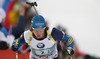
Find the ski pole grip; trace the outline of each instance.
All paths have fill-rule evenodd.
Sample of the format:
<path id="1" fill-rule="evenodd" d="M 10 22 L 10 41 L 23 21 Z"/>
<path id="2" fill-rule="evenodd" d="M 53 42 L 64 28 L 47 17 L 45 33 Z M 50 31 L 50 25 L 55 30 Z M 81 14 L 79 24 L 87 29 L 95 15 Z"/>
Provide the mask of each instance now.
<path id="1" fill-rule="evenodd" d="M 37 6 L 37 4 L 38 3 L 34 2 L 34 5 Z"/>
<path id="2" fill-rule="evenodd" d="M 37 3 L 35 1 L 34 3 L 32 2 L 33 3 L 27 2 L 25 3 L 30 5 L 31 6 L 35 6 L 33 5 L 37 6 Z"/>

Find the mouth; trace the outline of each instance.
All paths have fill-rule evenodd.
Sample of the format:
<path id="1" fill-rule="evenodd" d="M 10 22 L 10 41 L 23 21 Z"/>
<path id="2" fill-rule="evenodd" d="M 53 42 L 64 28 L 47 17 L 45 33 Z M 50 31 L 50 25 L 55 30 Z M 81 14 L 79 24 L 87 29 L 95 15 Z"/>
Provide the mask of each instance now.
<path id="1" fill-rule="evenodd" d="M 40 35 L 37 35 L 37 37 L 40 37 Z"/>

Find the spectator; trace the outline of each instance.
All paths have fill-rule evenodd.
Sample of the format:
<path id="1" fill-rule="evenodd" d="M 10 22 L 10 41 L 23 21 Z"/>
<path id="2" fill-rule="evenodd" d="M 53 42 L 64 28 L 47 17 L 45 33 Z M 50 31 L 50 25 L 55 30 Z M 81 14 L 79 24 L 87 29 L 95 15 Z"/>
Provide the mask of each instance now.
<path id="1" fill-rule="evenodd" d="M 0 49 L 7 49 L 9 46 L 9 44 L 12 45 L 10 44 L 14 39 L 14 37 L 17 38 L 24 32 L 25 21 L 25 17 L 24 16 L 25 10 L 24 6 L 22 6 L 19 11 L 19 13 L 20 17 L 19 15 L 19 21 L 16 27 L 5 28 L 4 25 L 4 23 L 6 15 L 5 11 L 1 8 L 0 9 L 0 35 L 2 35 L 2 37 L 0 37 Z M 12 35 L 13 40 L 12 41 L 7 39 L 12 38 L 8 36 L 11 35 Z M 10 42 L 10 41 L 11 41 L 11 42 Z"/>

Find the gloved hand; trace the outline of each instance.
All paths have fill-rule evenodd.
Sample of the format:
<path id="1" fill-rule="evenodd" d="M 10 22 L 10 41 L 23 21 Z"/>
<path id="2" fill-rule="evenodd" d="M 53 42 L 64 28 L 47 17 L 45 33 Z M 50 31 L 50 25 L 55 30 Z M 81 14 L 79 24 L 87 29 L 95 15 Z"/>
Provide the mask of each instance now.
<path id="1" fill-rule="evenodd" d="M 66 50 L 66 54 L 71 55 L 75 54 L 74 53 L 74 50 L 71 48 L 67 48 Z"/>
<path id="2" fill-rule="evenodd" d="M 14 41 L 11 48 L 13 51 L 17 51 L 18 49 L 18 39 L 14 40 Z"/>

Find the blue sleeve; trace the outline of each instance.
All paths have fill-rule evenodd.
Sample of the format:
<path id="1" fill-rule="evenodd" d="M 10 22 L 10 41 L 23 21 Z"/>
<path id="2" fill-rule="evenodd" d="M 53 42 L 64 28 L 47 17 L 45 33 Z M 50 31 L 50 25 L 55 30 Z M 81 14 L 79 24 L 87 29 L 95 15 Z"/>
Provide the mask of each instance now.
<path id="1" fill-rule="evenodd" d="M 24 31 L 25 24 L 25 20 L 24 16 L 19 16 L 19 21 L 17 26 L 16 27 L 12 27 L 12 34 L 16 37 L 14 38 L 18 38 Z"/>
<path id="2" fill-rule="evenodd" d="M 8 32 L 7 29 L 4 27 L 2 27 L 0 31 L 4 33 L 4 34 L 6 37 Z"/>
<path id="3" fill-rule="evenodd" d="M 63 34 L 62 32 L 55 28 L 54 27 L 51 33 L 51 34 L 55 41 L 60 39 L 61 40 L 67 44 L 67 48 L 68 47 L 74 48 L 73 47 L 74 42 L 71 36 L 69 36 L 65 33 Z M 63 37 L 64 34 L 64 39 L 62 39 Z"/>
<path id="4" fill-rule="evenodd" d="M 19 47 L 23 45 L 25 42 L 24 35 L 21 35 L 18 41 L 19 45 L 18 44 Z"/>
<path id="5" fill-rule="evenodd" d="M 24 43 L 25 45 L 25 42 L 24 35 L 21 35 L 18 39 L 14 40 L 13 44 L 11 48 L 13 51 L 17 51 L 21 49 L 20 48 Z M 17 44 L 18 45 L 17 49 L 16 46 L 13 45 Z"/>
<path id="6" fill-rule="evenodd" d="M 54 27 L 51 33 L 51 34 L 55 41 L 61 39 L 62 39 L 63 35 L 63 33 L 57 29 L 55 28 Z"/>
<path id="7" fill-rule="evenodd" d="M 61 40 L 67 44 L 67 47 L 69 47 L 73 48 L 74 42 L 71 36 L 69 36 L 65 33 L 64 39 Z"/>

